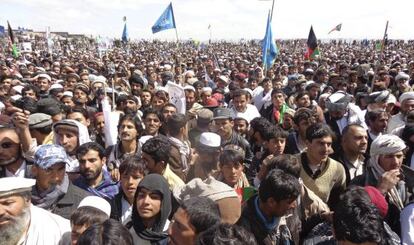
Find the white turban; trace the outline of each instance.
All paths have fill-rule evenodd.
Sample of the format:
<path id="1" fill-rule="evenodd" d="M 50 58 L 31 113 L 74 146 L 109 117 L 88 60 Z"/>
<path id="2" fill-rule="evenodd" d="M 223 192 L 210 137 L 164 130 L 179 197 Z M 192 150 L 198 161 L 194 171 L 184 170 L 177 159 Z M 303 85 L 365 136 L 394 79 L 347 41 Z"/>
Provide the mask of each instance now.
<path id="1" fill-rule="evenodd" d="M 384 134 L 386 135 L 381 135 L 376 138 L 372 143 L 370 151 L 370 155 L 371 157 L 368 163 L 368 167 L 370 167 L 374 176 L 376 180 L 380 180 L 385 172 L 385 171 L 379 164 L 379 155 L 394 154 L 405 149 L 406 147 L 405 142 L 396 135 L 392 135 Z M 387 195 L 392 203 L 397 206 L 400 210 L 404 207 L 403 202 L 395 185 L 392 189 L 387 192 Z"/>
<path id="2" fill-rule="evenodd" d="M 401 103 L 405 100 L 412 99 L 414 99 L 414 92 L 410 91 L 411 92 L 406 92 L 402 94 L 399 98 L 399 102 Z"/>
<path id="3" fill-rule="evenodd" d="M 396 75 L 395 80 L 399 80 L 402 79 L 409 80 L 410 76 L 407 74 L 403 72 L 399 72 L 397 76 Z"/>
<path id="4" fill-rule="evenodd" d="M 370 156 L 373 157 L 378 155 L 382 155 L 391 154 L 404 150 L 406 146 L 403 140 L 399 137 L 395 135 L 391 135 L 386 134 L 378 136 L 373 142 L 372 142 L 370 150 Z"/>

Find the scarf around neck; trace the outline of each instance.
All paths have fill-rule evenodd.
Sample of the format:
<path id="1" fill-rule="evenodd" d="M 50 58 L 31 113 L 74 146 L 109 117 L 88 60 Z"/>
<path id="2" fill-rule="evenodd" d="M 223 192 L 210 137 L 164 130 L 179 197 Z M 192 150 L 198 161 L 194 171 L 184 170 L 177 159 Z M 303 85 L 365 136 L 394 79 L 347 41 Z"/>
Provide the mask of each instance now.
<path id="1" fill-rule="evenodd" d="M 66 174 L 61 185 L 54 186 L 45 191 L 41 192 L 40 191 L 37 187 L 36 184 L 32 189 L 32 196 L 31 198 L 32 204 L 36 206 L 47 210 L 51 210 L 56 203 L 59 198 L 65 194 L 66 194 L 69 186 L 69 180 L 67 175 Z"/>

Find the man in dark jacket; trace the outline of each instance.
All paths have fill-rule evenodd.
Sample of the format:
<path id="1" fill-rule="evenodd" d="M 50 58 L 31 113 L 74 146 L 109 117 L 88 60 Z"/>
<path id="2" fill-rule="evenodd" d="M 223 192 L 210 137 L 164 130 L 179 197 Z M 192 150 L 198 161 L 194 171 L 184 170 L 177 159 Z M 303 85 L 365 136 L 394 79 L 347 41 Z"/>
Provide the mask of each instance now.
<path id="1" fill-rule="evenodd" d="M 69 219 L 73 211 L 75 211 L 83 198 L 90 195 L 89 193 L 75 186 L 70 182 L 68 177 L 65 172 L 65 167 L 70 162 L 63 147 L 56 145 L 41 145 L 35 153 L 35 161 L 32 170 L 33 175 L 36 180 L 36 184 L 32 189 L 32 196 L 31 200 L 34 205 L 46 209 L 67 219 Z"/>
<path id="2" fill-rule="evenodd" d="M 292 236 L 286 224 L 285 216 L 288 212 L 290 210 L 295 208 L 297 204 L 296 200 L 300 193 L 301 188 L 298 179 L 292 175 L 280 170 L 273 170 L 261 183 L 259 189 L 259 194 L 250 198 L 243 209 L 241 217 L 238 221 L 237 224 L 245 228 L 253 234 L 260 245 L 274 244 L 279 245 L 292 243 Z"/>

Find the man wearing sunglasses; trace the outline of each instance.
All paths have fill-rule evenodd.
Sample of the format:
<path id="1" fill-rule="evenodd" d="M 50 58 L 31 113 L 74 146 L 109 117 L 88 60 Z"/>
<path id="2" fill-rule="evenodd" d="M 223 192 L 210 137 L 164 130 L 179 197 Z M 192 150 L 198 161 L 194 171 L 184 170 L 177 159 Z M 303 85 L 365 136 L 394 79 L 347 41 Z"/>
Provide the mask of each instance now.
<path id="1" fill-rule="evenodd" d="M 31 174 L 31 165 L 27 164 L 21 153 L 21 143 L 18 135 L 14 126 L 10 124 L 11 125 L 0 125 L 0 178 L 5 177 L 19 177 L 30 178 Z"/>

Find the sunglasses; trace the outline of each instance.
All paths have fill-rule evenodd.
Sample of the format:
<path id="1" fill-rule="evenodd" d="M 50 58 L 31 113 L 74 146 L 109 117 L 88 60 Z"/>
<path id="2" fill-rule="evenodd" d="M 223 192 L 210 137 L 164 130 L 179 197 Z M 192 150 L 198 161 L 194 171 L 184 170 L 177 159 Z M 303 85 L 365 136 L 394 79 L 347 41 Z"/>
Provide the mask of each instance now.
<path id="1" fill-rule="evenodd" d="M 18 143 L 10 142 L 4 142 L 0 144 L 0 147 L 4 149 L 8 149 L 12 147 Z"/>

